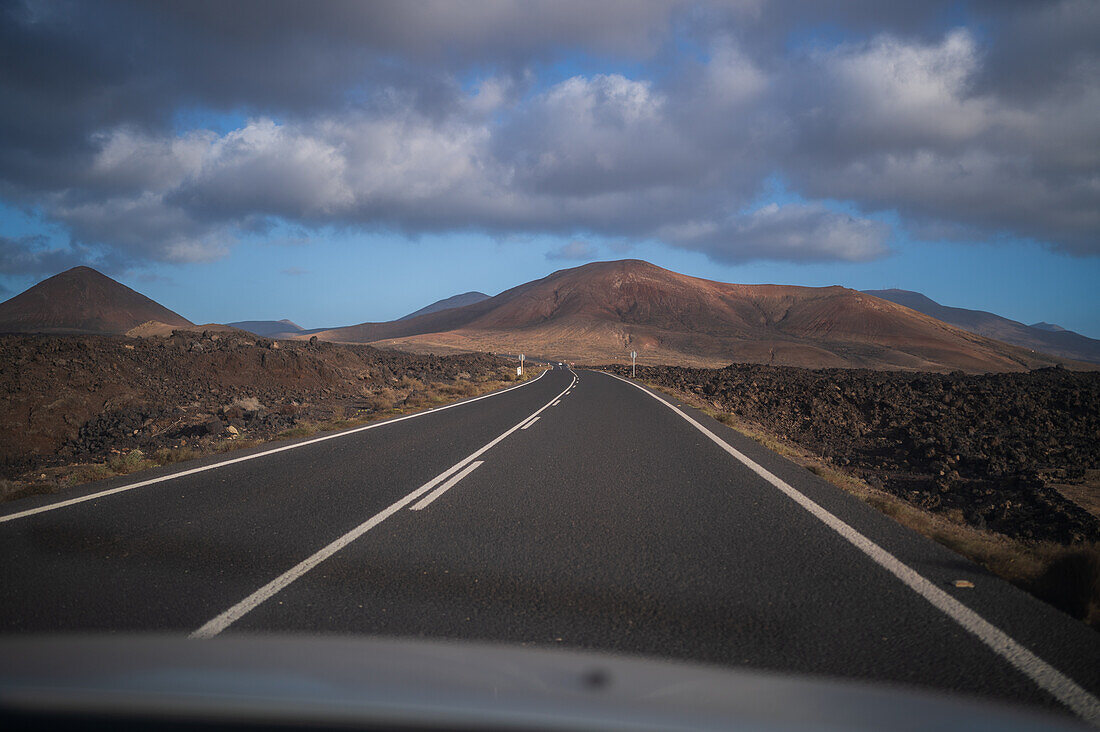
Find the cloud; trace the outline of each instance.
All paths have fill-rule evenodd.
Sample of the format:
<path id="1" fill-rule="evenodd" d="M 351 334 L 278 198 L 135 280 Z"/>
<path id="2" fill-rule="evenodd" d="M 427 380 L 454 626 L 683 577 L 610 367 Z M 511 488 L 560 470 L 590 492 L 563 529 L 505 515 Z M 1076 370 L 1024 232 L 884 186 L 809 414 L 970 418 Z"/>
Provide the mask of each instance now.
<path id="1" fill-rule="evenodd" d="M 803 127 L 794 152 L 786 157 L 784 169 L 794 185 L 807 195 L 859 201 L 863 208 L 898 211 L 913 227 L 934 226 L 964 228 L 988 240 L 1006 234 L 1036 239 L 1070 254 L 1100 254 L 1100 242 L 1096 235 L 1100 220 L 1100 127 L 1088 121 L 1100 119 L 1100 82 L 1087 83 L 1070 97 L 1052 89 L 1050 96 L 1021 105 L 1004 96 L 977 91 L 983 59 L 970 32 L 955 29 L 935 43 L 916 43 L 885 36 L 863 45 L 837 47 L 815 58 L 816 71 L 806 69 L 803 86 L 814 88 L 815 119 Z"/>
<path id="2" fill-rule="evenodd" d="M 886 147 L 947 144 L 971 139 L 985 132 L 993 122 L 991 99 L 971 96 L 967 93 L 969 81 L 979 67 L 977 44 L 968 30 L 954 29 L 938 43 L 930 45 L 909 43 L 886 35 L 862 46 L 844 47 L 817 55 L 815 60 L 824 66 L 826 86 L 820 87 L 817 102 L 828 105 L 834 136 L 842 134 L 859 141 L 859 146 L 877 145 Z"/>
<path id="3" fill-rule="evenodd" d="M 561 246 L 546 253 L 547 260 L 572 260 L 576 261 L 596 259 L 599 255 L 597 248 L 587 242 L 579 240 L 573 240 Z"/>
<path id="4" fill-rule="evenodd" d="M 187 263 L 211 261 L 225 256 L 231 244 L 235 243 L 238 231 L 252 218 L 249 214 L 243 215 L 237 225 L 227 226 L 218 222 L 193 216 L 190 212 L 167 201 L 163 195 L 155 192 L 141 191 L 99 200 L 71 201 L 65 196 L 48 199 L 43 208 L 52 218 L 68 227 L 75 241 L 86 246 L 107 246 L 121 255 L 136 260 L 156 260 L 175 263 Z"/>
<path id="5" fill-rule="evenodd" d="M 290 276 L 300 276 L 311 273 L 310 270 L 295 266 L 291 266 L 280 270 L 282 274 Z"/>
<path id="6" fill-rule="evenodd" d="M 303 235 L 297 236 L 283 236 L 265 240 L 264 243 L 270 246 L 301 247 L 309 245 L 312 240 L 309 236 Z"/>
<path id="7" fill-rule="evenodd" d="M 0 43 L 8 52 L 0 96 L 0 200 L 37 209 L 46 221 L 61 225 L 77 246 L 128 262 L 196 262 L 222 258 L 241 238 L 290 228 L 304 239 L 328 226 L 413 233 L 460 231 L 622 241 L 657 239 L 723 260 L 858 261 L 883 255 L 891 233 L 870 214 L 892 211 L 910 232 L 956 231 L 980 241 L 1022 236 L 1075 255 L 1100 255 L 1100 52 L 1093 41 L 1100 19 L 1095 3 L 1070 0 L 1040 4 L 976 2 L 971 10 L 983 33 L 943 25 L 946 3 L 910 6 L 852 0 L 709 3 L 647 2 L 424 2 L 324 4 L 307 12 L 292 2 L 203 3 L 63 5 L 46 2 L 9 3 L 0 8 Z M 809 203 L 743 212 L 776 173 Z M 227 129 L 176 129 L 179 111 L 196 109 L 241 120 Z M 9 240 L 18 268 L 50 260 L 40 242 Z M 1028 72 L 1015 46 L 1029 49 L 1044 73 Z M 812 202 L 843 201 L 851 218 Z M 820 29 L 838 27 L 838 41 Z"/>
<path id="8" fill-rule="evenodd" d="M 0 275 L 51 275 L 79 265 L 97 264 L 98 257 L 86 249 L 78 248 L 69 249 L 57 247 L 50 248 L 49 244 L 45 237 L 35 235 L 12 238 L 0 235 Z"/>
<path id="9" fill-rule="evenodd" d="M 666 239 L 677 246 L 704 252 L 718 262 L 742 262 L 755 259 L 785 259 L 793 261 L 866 261 L 886 255 L 890 228 L 880 222 L 833 212 L 819 204 L 793 204 L 782 206 L 772 203 L 751 212 L 733 217 L 725 222 L 700 222 L 667 228 L 663 233 Z"/>
<path id="10" fill-rule="evenodd" d="M 656 185 L 683 184 L 696 174 L 705 158 L 670 118 L 669 100 L 648 82 L 630 80 L 618 74 L 568 78 L 529 101 L 511 121 L 493 135 L 493 154 L 514 173 L 515 183 L 530 193 L 569 198 L 644 190 Z"/>

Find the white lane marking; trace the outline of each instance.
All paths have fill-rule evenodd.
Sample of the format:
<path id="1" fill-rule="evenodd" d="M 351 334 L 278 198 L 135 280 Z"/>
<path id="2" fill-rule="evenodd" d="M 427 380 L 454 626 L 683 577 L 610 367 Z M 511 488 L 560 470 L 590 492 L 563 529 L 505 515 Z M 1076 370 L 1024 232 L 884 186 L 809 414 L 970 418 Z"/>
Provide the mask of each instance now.
<path id="1" fill-rule="evenodd" d="M 304 575 L 312 569 L 409 504 L 450 476 L 465 467 L 518 429 L 532 416 L 537 415 L 550 406 L 549 402 L 490 442 L 431 480 L 394 503 L 279 576 L 190 634 L 190 638 L 203 639 L 215 637 L 242 617 Z"/>
<path id="2" fill-rule="evenodd" d="M 527 423 L 520 428 L 523 430 L 525 430 L 531 427 L 536 422 L 541 418 L 539 417 L 535 417 L 527 422 Z"/>
<path id="3" fill-rule="evenodd" d="M 555 406 L 560 403 L 560 400 L 558 400 L 554 402 L 553 403 L 551 406 Z"/>
<path id="4" fill-rule="evenodd" d="M 627 379 L 608 373 L 612 377 L 637 388 L 671 409 L 724 450 L 797 503 L 836 532 L 973 635 L 1039 686 L 1063 703 L 1084 720 L 1093 725 L 1100 725 L 1100 700 L 999 629 L 812 500 L 728 444 L 694 419 L 660 396 Z"/>
<path id="5" fill-rule="evenodd" d="M 484 461 L 475 461 L 469 465 L 459 473 L 448 480 L 411 507 L 410 510 L 419 511 L 425 508 L 484 463 Z"/>
<path id="6" fill-rule="evenodd" d="M 108 496 L 157 483 L 171 480 L 293 449 L 389 425 L 497 396 L 533 383 L 542 378 L 548 371 L 544 371 L 539 377 L 521 384 L 464 401 L 433 408 L 425 411 L 359 427 L 340 432 L 255 453 L 130 484 L 6 515 L 0 516 L 0 523 L 6 522 Z"/>

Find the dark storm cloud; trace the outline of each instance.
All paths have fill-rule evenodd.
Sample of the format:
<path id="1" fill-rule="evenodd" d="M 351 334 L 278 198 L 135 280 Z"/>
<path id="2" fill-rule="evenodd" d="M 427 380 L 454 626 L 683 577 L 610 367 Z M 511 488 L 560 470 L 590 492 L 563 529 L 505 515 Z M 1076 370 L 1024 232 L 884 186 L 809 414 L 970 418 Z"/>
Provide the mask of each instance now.
<path id="1" fill-rule="evenodd" d="M 998 13 L 990 19 L 999 41 L 990 48 L 988 60 L 977 80 L 978 89 L 1023 101 L 1038 101 L 1052 93 L 1095 91 L 1095 80 L 1100 74 L 1100 4 L 1091 0 L 1074 0 L 1066 2 L 1020 2 L 989 6 Z"/>
<path id="2" fill-rule="evenodd" d="M 959 10 L 947 3 L 813 2 L 638 3 L 634 2 L 437 2 L 214 2 L 8 3 L 0 11 L 0 198 L 38 211 L 70 233 L 75 254 L 103 251 L 124 260 L 198 261 L 222 256 L 237 239 L 284 221 L 305 231 L 330 225 L 435 233 L 455 230 L 660 239 L 719 259 L 864 260 L 885 253 L 890 231 L 875 219 L 833 211 L 821 200 L 848 201 L 848 210 L 896 212 L 913 232 L 963 232 L 974 239 L 1021 235 L 1078 255 L 1100 252 L 1100 96 L 1096 2 L 974 2 Z M 807 202 L 750 209 L 765 180 L 777 173 Z M 52 260 L 41 242 L 7 239 L 2 253 L 20 268 Z M 176 129 L 189 112 L 248 120 L 230 129 Z M 567 79 L 547 70 L 560 62 L 586 69 Z M 637 71 L 600 73 L 596 59 Z"/>
<path id="3" fill-rule="evenodd" d="M 12 238 L 0 235 L 0 274 L 9 275 L 51 275 L 78 265 L 94 263 L 100 265 L 104 264 L 103 258 L 96 253 L 79 247 L 71 249 L 50 248 L 47 239 L 41 236 L 32 235 Z"/>

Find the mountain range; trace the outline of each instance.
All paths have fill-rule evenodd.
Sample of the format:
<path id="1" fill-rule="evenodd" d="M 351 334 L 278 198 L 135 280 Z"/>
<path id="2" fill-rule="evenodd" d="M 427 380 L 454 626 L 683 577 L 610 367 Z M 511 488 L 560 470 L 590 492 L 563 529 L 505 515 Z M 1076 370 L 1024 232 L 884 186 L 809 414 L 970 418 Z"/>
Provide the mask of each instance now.
<path id="1" fill-rule="evenodd" d="M 149 336 L 169 334 L 174 327 L 238 328 L 269 337 L 319 339 L 423 352 L 487 351 L 590 363 L 621 361 L 636 349 L 640 362 L 719 367 L 735 361 L 812 367 L 855 367 L 928 370 L 1013 371 L 1060 364 L 1087 367 L 1058 355 L 1048 355 L 1007 343 L 883 297 L 838 286 L 820 287 L 727 284 L 683 275 L 637 260 L 595 263 L 559 271 L 491 297 L 474 291 L 443 300 L 395 321 L 305 331 L 290 321 L 240 321 L 224 326 L 197 326 L 140 294 L 89 268 L 78 267 L 44 281 L 0 305 L 0 332 L 111 333 Z M 1054 332 L 1005 320 L 1048 337 L 1082 336 L 1068 332 Z M 943 306 L 908 298 L 920 307 Z M 884 291 L 900 300 L 899 291 Z"/>
<path id="2" fill-rule="evenodd" d="M 983 371 L 1021 370 L 1056 363 L 1057 359 L 982 337 L 896 304 L 840 286 L 820 288 L 773 285 L 741 285 L 720 283 L 675 273 L 638 260 L 622 260 L 562 270 L 477 303 L 397 321 L 369 323 L 314 332 L 319 338 L 338 342 L 367 343 L 406 350 L 438 352 L 480 350 L 537 355 L 552 359 L 591 362 L 617 361 L 636 349 L 642 362 L 714 366 L 736 361 L 814 367 L 853 367 Z"/>
<path id="3" fill-rule="evenodd" d="M 1043 322 L 1027 325 L 989 312 L 944 306 L 918 292 L 896 289 L 881 290 L 866 290 L 865 293 L 896 303 L 980 335 L 1032 350 L 1076 360 L 1100 363 L 1100 340 L 1095 340 L 1053 324 Z"/>

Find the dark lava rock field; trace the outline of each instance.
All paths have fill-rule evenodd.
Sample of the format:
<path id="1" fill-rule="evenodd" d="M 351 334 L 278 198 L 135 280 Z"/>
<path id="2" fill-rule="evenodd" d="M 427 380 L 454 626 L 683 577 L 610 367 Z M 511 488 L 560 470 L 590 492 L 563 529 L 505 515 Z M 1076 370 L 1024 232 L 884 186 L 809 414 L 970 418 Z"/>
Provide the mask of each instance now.
<path id="1" fill-rule="evenodd" d="M 718 410 L 815 453 L 884 490 L 933 512 L 961 514 L 967 524 L 1016 538 L 1069 544 L 1100 541 L 1100 521 L 1049 485 L 1083 480 L 1086 470 L 1100 469 L 1100 373 L 1048 368 L 1029 372 L 974 375 L 840 369 L 815 370 L 759 365 L 737 364 L 721 369 L 638 367 L 638 379 L 698 396 Z M 629 376 L 629 366 L 607 366 L 606 370 Z"/>

